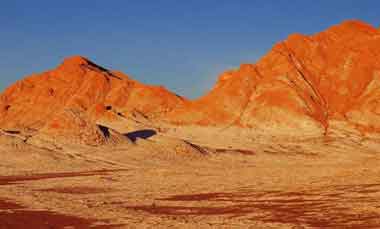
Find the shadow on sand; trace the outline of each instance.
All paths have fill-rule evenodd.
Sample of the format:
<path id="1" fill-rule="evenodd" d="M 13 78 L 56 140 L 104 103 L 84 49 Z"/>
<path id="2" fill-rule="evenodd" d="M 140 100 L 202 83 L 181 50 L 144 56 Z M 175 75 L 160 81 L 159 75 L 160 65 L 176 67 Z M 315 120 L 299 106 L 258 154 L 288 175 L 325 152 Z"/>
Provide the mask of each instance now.
<path id="1" fill-rule="evenodd" d="M 140 130 L 132 132 L 127 133 L 124 135 L 130 139 L 130 140 L 134 142 L 139 138 L 143 139 L 147 139 L 157 134 L 157 132 L 155 130 L 151 129 L 142 129 L 144 130 Z"/>
<path id="2" fill-rule="evenodd" d="M 66 215 L 44 210 L 29 210 L 23 206 L 6 199 L 0 199 L 0 221 L 1 223 L 0 228 L 10 228 L 14 229 L 35 228 L 43 229 L 60 228 L 92 228 L 97 229 L 116 228 L 124 225 L 112 225 L 107 222 L 95 219 L 89 219 Z M 104 225 L 94 225 L 101 222 Z"/>
<path id="3" fill-rule="evenodd" d="M 380 184 L 368 184 L 364 185 L 355 185 L 323 187 L 319 189 L 294 192 L 290 191 L 260 191 L 249 188 L 230 193 L 197 193 L 185 195 L 178 195 L 165 198 L 155 199 L 161 203 L 153 205 L 128 206 L 125 207 L 137 211 L 142 211 L 153 215 L 195 216 L 228 215 L 229 218 L 241 217 L 257 222 L 291 224 L 302 225 L 314 228 L 379 228 L 380 224 L 380 214 L 376 211 L 370 210 L 379 207 L 378 196 L 372 194 L 380 193 Z M 175 202 L 178 204 L 167 204 L 164 202 Z M 369 206 L 365 209 L 361 206 Z M 193 201 L 194 205 L 189 204 Z"/>

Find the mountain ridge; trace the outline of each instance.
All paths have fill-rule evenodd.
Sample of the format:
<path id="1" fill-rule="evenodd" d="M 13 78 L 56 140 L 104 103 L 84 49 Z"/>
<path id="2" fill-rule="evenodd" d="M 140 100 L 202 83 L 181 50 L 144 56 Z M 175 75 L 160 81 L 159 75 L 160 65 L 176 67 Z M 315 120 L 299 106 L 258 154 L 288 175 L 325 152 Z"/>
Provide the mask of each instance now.
<path id="1" fill-rule="evenodd" d="M 4 128 L 34 128 L 38 130 L 49 124 L 59 110 L 66 108 L 75 108 L 85 113 L 94 120 L 105 117 L 113 119 L 108 111 L 112 110 L 122 115 L 136 111 L 153 120 L 178 125 L 192 125 L 225 127 L 234 126 L 251 129 L 264 128 L 275 128 L 287 130 L 308 131 L 324 133 L 328 130 L 331 121 L 336 120 L 347 122 L 363 131 L 380 131 L 380 101 L 380 70 L 380 30 L 366 23 L 356 20 L 349 20 L 312 35 L 292 34 L 286 39 L 275 44 L 270 51 L 254 64 L 242 64 L 239 69 L 226 71 L 220 75 L 215 85 L 209 92 L 197 99 L 191 100 L 181 97 L 161 86 L 153 86 L 142 84 L 123 73 L 106 69 L 81 56 L 68 57 L 55 69 L 39 74 L 32 75 L 7 88 L 0 96 L 0 126 Z"/>

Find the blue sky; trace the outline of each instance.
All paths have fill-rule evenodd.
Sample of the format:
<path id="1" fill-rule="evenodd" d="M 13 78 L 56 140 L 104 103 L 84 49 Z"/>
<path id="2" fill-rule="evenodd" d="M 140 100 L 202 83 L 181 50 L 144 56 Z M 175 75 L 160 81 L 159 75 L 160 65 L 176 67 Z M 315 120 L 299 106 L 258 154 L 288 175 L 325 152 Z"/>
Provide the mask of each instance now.
<path id="1" fill-rule="evenodd" d="M 12 0 L 3 0 L 0 5 L 0 90 L 26 75 L 54 68 L 65 56 L 82 55 L 107 68 L 120 70 L 145 83 L 162 85 L 179 94 L 192 98 L 202 95 L 211 88 L 220 73 L 228 69 L 237 67 L 242 63 L 253 63 L 270 49 L 274 43 L 286 38 L 290 34 L 296 32 L 308 34 L 314 33 L 347 19 L 361 19 L 377 27 L 380 25 L 380 1 L 368 0 L 319 0 L 315 1 L 287 0 L 193 0 L 189 1 L 167 0 L 114 0 L 110 1 L 98 0 L 67 0 L 63 1 L 41 0 L 30 1 Z"/>

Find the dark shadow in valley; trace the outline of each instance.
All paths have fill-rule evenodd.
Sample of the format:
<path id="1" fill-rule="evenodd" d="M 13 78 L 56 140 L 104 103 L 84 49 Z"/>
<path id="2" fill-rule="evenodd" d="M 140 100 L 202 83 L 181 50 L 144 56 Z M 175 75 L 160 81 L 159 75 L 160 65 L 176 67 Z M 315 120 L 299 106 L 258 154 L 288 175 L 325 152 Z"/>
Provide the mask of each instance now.
<path id="1" fill-rule="evenodd" d="M 155 130 L 151 129 L 142 129 L 144 130 L 140 130 L 123 134 L 127 137 L 132 141 L 134 142 L 139 138 L 143 139 L 147 139 L 157 134 L 157 132 Z"/>
<path id="2" fill-rule="evenodd" d="M 6 199 L 0 199 L 0 228 L 24 229 L 28 228 L 51 229 L 76 228 L 80 229 L 89 228 L 99 229 L 114 228 L 122 226 L 123 225 L 112 225 L 107 222 L 102 220 L 90 219 L 83 218 L 61 214 L 49 211 L 37 210 L 33 210 L 27 209 L 23 206 Z M 94 225 L 97 223 L 101 223 L 104 225 Z"/>
<path id="3" fill-rule="evenodd" d="M 20 131 L 16 130 L 1 130 L 5 133 L 10 134 L 15 134 L 16 135 L 22 133 Z"/>
<path id="4" fill-rule="evenodd" d="M 379 196 L 368 196 L 367 193 L 371 193 L 380 192 L 380 184 L 370 184 L 368 185 L 338 186 L 322 187 L 319 189 L 300 191 L 260 191 L 252 189 L 243 189 L 237 192 L 227 193 L 223 192 L 180 195 L 157 199 L 160 203 L 168 201 L 170 202 L 187 203 L 182 205 L 162 204 L 155 203 L 154 205 L 136 206 L 126 206 L 132 210 L 141 211 L 157 215 L 207 216 L 214 215 L 224 215 L 231 218 L 238 217 L 242 217 L 256 222 L 271 223 L 293 224 L 307 226 L 315 228 L 379 228 L 380 224 L 380 213 L 356 207 L 365 205 L 376 208 L 380 203 Z M 189 206 L 189 202 L 194 203 L 194 206 Z"/>
<path id="5" fill-rule="evenodd" d="M 98 125 L 98 127 L 103 134 L 105 138 L 109 138 L 110 137 L 110 133 L 109 128 L 101 125 Z"/>

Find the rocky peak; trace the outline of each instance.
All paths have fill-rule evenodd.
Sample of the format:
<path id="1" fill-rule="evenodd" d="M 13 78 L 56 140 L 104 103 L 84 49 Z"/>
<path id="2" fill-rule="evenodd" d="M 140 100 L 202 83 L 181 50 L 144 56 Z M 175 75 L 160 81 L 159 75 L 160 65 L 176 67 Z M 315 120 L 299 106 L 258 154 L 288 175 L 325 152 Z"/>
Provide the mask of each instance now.
<path id="1" fill-rule="evenodd" d="M 56 70 L 61 72 L 74 73 L 78 73 L 82 71 L 84 69 L 92 70 L 93 71 L 111 73 L 106 69 L 98 65 L 86 58 L 78 55 L 79 56 L 72 56 L 64 59 L 61 64 L 60 64 Z"/>

